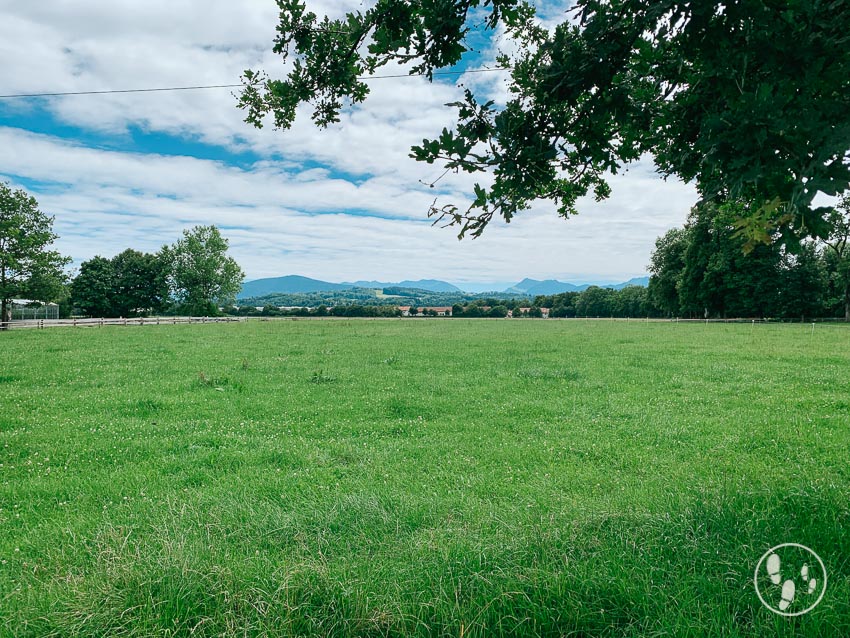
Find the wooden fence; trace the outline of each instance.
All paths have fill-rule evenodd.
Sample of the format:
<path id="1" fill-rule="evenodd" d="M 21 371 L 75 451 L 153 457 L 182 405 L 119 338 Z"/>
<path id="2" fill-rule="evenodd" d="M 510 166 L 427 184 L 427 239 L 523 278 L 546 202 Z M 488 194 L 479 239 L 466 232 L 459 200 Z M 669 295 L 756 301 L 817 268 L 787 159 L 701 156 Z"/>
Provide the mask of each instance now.
<path id="1" fill-rule="evenodd" d="M 142 326 L 208 323 L 239 322 L 246 321 L 245 317 L 223 316 L 225 317 L 148 317 L 126 318 L 96 318 L 74 319 L 58 319 L 54 320 L 48 319 L 13 321 L 0 326 L 11 329 L 34 328 L 38 329 L 54 327 L 92 327 L 115 326 Z"/>
<path id="2" fill-rule="evenodd" d="M 159 317 L 59 319 L 22 320 L 0 323 L 0 331 L 4 328 L 12 329 L 27 328 L 72 327 L 137 326 L 190 324 L 222 323 L 254 321 L 297 321 L 301 320 L 322 321 L 368 320 L 377 321 L 401 320 L 401 317 L 359 317 L 325 316 L 321 317 L 279 316 L 272 317 L 258 316 L 178 317 Z M 576 322 L 581 321 L 625 322 L 682 323 L 723 323 L 766 324 L 795 323 L 812 324 L 812 321 L 782 321 L 747 318 L 706 319 L 656 318 L 645 317 L 634 318 L 575 317 L 571 318 L 554 318 L 555 321 Z M 818 319 L 814 321 L 819 325 L 848 326 L 842 319 Z M 492 321 L 495 319 L 478 318 L 483 321 Z M 451 320 L 445 316 L 436 319 Z M 410 320 L 424 320 L 421 318 L 410 318 Z M 554 319 L 539 319 L 548 322 Z M 517 321 L 529 321 L 528 318 Z"/>

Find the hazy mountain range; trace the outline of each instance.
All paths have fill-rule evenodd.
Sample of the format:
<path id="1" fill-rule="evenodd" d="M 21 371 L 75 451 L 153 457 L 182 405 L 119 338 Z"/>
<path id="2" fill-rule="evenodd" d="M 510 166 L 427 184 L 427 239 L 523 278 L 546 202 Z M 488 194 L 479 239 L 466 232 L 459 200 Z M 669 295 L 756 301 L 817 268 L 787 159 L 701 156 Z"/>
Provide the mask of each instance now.
<path id="1" fill-rule="evenodd" d="M 532 297 L 538 295 L 551 295 L 566 292 L 578 292 L 586 289 L 593 285 L 597 285 L 601 287 L 610 288 L 618 290 L 631 285 L 640 286 L 647 286 L 649 281 L 649 277 L 637 277 L 625 282 L 614 284 L 593 284 L 589 283 L 581 284 L 575 284 L 563 282 L 556 280 L 545 280 L 541 281 L 527 278 L 503 291 L 509 293 L 514 292 L 524 294 Z"/>
<path id="2" fill-rule="evenodd" d="M 425 279 L 415 281 L 407 280 L 397 282 L 361 281 L 338 283 L 333 283 L 296 275 L 289 275 L 281 277 L 257 279 L 244 284 L 238 298 L 253 298 L 277 293 L 288 294 L 337 291 L 355 288 L 375 289 L 398 288 L 415 289 L 441 293 L 459 293 L 464 292 L 460 287 L 441 280 Z M 474 289 L 465 292 L 498 292 L 528 296 L 549 295 L 572 291 L 581 291 L 593 285 L 616 289 L 620 289 L 630 285 L 644 286 L 648 284 L 649 277 L 638 277 L 625 282 L 614 284 L 575 284 L 553 280 L 544 280 L 524 279 L 518 283 L 501 290 L 497 289 L 486 290 L 485 285 L 479 284 L 469 287 Z"/>
<path id="3" fill-rule="evenodd" d="M 392 282 L 364 281 L 362 280 L 345 284 L 356 287 L 375 289 L 380 288 L 393 288 L 391 287 L 425 290 L 436 292 L 464 292 L 461 288 L 444 281 L 429 279 L 423 279 L 418 281 L 406 280 L 399 282 Z"/>

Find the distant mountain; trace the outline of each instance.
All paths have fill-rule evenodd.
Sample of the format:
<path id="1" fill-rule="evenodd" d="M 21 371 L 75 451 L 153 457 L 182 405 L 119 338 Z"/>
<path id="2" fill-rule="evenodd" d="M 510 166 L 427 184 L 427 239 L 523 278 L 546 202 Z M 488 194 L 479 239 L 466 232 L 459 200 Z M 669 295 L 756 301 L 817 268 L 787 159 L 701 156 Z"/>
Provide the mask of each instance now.
<path id="1" fill-rule="evenodd" d="M 523 294 L 533 297 L 539 295 L 552 295 L 567 292 L 578 292 L 583 291 L 593 285 L 618 290 L 631 285 L 642 286 L 647 286 L 649 281 L 649 277 L 638 277 L 629 280 L 629 281 L 616 284 L 575 284 L 553 280 L 546 280 L 542 281 L 527 278 L 505 290 L 506 293 L 514 293 Z"/>
<path id="2" fill-rule="evenodd" d="M 501 292 L 512 286 L 511 282 L 488 282 L 472 283 L 467 282 L 458 285 L 464 292 L 471 293 Z"/>
<path id="3" fill-rule="evenodd" d="M 241 292 L 237 295 L 238 299 L 257 297 L 278 293 L 283 294 L 318 292 L 345 290 L 352 288 L 352 284 L 337 284 L 295 275 L 273 278 L 267 278 L 255 280 L 244 283 Z"/>
<path id="4" fill-rule="evenodd" d="M 247 282 L 243 286 L 237 298 L 242 299 L 261 297 L 271 295 L 301 294 L 350 290 L 354 288 L 369 289 L 408 289 L 414 291 L 427 291 L 432 293 L 463 294 L 463 290 L 457 286 L 441 280 L 428 279 L 387 282 L 361 280 L 353 282 L 334 283 L 296 275 L 259 279 Z M 550 295 L 574 291 L 582 291 L 594 284 L 573 284 L 551 279 L 542 281 L 527 278 L 504 290 L 501 294 L 520 295 L 532 298 L 539 295 Z M 649 277 L 638 277 L 622 283 L 614 284 L 597 284 L 603 287 L 618 289 L 631 285 L 647 286 Z M 491 288 L 487 292 L 496 292 Z M 478 293 L 485 291 L 477 289 Z"/>
<path id="5" fill-rule="evenodd" d="M 621 283 L 612 285 L 606 285 L 602 287 L 608 287 L 617 290 L 630 286 L 636 286 L 647 287 L 649 283 L 649 277 L 638 277 L 630 279 L 626 282 Z"/>
<path id="6" fill-rule="evenodd" d="M 459 288 L 445 281 L 429 279 L 416 280 L 418 281 L 408 280 L 397 282 L 390 282 L 368 281 L 362 280 L 350 283 L 351 286 L 366 288 L 404 288 L 420 290 L 426 290 L 432 292 L 442 292 L 449 293 L 463 291 Z"/>
<path id="7" fill-rule="evenodd" d="M 585 289 L 588 285 L 578 286 L 574 284 L 562 282 L 555 280 L 547 280 L 541 281 L 527 278 L 509 288 L 504 292 L 525 294 L 529 296 L 544 295 L 551 295 L 566 292 L 579 291 Z"/>

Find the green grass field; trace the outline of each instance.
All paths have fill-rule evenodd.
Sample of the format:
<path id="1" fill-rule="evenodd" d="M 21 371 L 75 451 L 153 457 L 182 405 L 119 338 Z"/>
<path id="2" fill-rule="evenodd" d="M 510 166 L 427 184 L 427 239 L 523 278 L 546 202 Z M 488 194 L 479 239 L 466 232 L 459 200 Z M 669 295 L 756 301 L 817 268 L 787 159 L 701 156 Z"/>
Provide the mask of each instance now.
<path id="1" fill-rule="evenodd" d="M 455 320 L 303 320 L 220 325 L 14 331 L 0 335 L 0 636 L 27 636 L 849 636 L 850 617 L 850 328 L 841 326 L 725 325 L 626 322 Z M 784 541 L 806 544 L 823 557 L 830 582 L 821 604 L 802 617 L 782 618 L 761 606 L 752 583 L 755 564 L 767 549 Z"/>

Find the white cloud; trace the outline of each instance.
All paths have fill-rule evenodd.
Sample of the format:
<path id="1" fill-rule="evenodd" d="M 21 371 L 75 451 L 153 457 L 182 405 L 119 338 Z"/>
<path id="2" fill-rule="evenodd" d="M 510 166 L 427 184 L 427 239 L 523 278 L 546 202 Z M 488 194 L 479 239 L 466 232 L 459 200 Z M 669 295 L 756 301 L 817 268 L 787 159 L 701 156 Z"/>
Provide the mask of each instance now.
<path id="1" fill-rule="evenodd" d="M 251 277 L 296 273 L 335 280 L 438 277 L 461 282 L 543 277 L 619 279 L 642 273 L 657 235 L 682 222 L 696 195 L 688 186 L 659 180 L 646 162 L 613 181 L 614 195 L 607 203 L 582 202 L 580 217 L 564 222 L 543 204 L 507 225 L 496 222 L 480 240 L 457 242 L 454 230 L 431 227 L 424 215 L 436 192 L 445 201 L 462 202 L 473 180 L 468 175 L 449 175 L 434 191 L 422 185 L 441 174 L 439 167 L 419 164 L 408 158 L 409 147 L 451 125 L 454 113 L 443 105 L 460 97 L 460 89 L 451 83 L 428 84 L 423 78 L 373 81 L 367 104 L 344 113 L 339 124 L 322 133 L 313 127 L 306 111 L 291 132 L 258 131 L 246 125 L 229 90 L 54 98 L 46 106 L 60 122 L 108 135 L 128 147 L 130 128 L 201 142 L 230 151 L 249 149 L 262 160 L 245 169 L 197 158 L 112 151 L 43 135 L 0 127 L 0 174 L 31 183 L 43 209 L 56 215 L 61 248 L 79 261 L 98 253 L 112 255 L 129 246 L 150 251 L 176 238 L 182 228 L 203 222 L 222 225 L 238 260 Z M 81 90 L 233 83 L 245 68 L 265 68 L 276 74 L 280 65 L 271 51 L 277 8 L 271 0 L 245 2 L 185 0 L 53 0 L 49 3 L 0 0 L 0 51 L 6 70 L 1 93 Z M 347 8 L 360 8 L 359 2 L 309 2 L 311 10 L 339 15 Z M 495 74 L 463 78 L 490 90 L 501 81 Z M 26 109 L 28 102 L 6 103 L 5 108 Z"/>
<path id="2" fill-rule="evenodd" d="M 431 199 L 426 189 L 404 191 L 402 184 L 384 175 L 356 184 L 330 177 L 322 170 L 295 176 L 268 166 L 246 171 L 208 160 L 96 150 L 13 129 L 0 129 L 0 146 L 11 152 L 0 161 L 0 173 L 40 182 L 39 200 L 44 210 L 55 215 L 60 248 L 80 261 L 97 254 L 113 255 L 129 246 L 150 251 L 177 238 L 181 229 L 196 224 L 219 224 L 231 240 L 234 254 L 252 278 L 292 272 L 333 279 L 442 277 L 455 281 L 485 281 L 522 276 L 619 279 L 643 272 L 655 236 L 682 222 L 693 197 L 690 187 L 661 181 L 643 164 L 628 177 L 615 179 L 615 196 L 601 204 L 582 202 L 583 214 L 566 222 L 542 205 L 517 217 L 512 224 L 494 223 L 480 240 L 457 242 L 453 229 L 437 229 L 424 221 L 424 213 Z M 370 211 L 372 216 L 340 213 L 341 209 Z"/>

